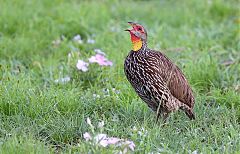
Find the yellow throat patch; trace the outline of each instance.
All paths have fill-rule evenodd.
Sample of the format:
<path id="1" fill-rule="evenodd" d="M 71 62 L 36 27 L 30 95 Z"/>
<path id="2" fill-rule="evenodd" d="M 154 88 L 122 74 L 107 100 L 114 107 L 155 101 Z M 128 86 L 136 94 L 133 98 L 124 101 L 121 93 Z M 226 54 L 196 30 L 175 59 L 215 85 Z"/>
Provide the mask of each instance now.
<path id="1" fill-rule="evenodd" d="M 143 44 L 142 40 L 131 32 L 130 33 L 131 39 L 133 51 L 138 51 L 140 48 L 141 50 L 141 48 Z"/>
<path id="2" fill-rule="evenodd" d="M 139 40 L 132 42 L 132 45 L 133 51 L 138 51 L 140 48 L 141 50 L 142 44 L 141 38 L 140 40 Z"/>

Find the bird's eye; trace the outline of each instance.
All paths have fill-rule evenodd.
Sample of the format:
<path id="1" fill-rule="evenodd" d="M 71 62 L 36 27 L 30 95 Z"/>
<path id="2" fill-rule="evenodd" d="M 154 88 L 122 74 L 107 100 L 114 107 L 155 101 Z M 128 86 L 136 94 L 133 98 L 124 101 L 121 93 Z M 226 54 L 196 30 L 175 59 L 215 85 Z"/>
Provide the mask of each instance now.
<path id="1" fill-rule="evenodd" d="M 137 29 L 140 31 L 142 31 L 142 28 L 140 27 Z"/>

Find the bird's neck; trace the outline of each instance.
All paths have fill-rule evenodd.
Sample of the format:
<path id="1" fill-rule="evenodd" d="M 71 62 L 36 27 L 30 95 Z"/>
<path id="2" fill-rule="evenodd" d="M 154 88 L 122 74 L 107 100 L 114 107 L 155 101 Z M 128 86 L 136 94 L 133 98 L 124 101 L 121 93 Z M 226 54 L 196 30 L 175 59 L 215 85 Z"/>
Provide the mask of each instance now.
<path id="1" fill-rule="evenodd" d="M 147 47 L 147 43 L 140 38 L 135 36 L 134 34 L 131 34 L 132 48 L 132 50 L 137 52 L 138 51 L 143 48 L 146 48 Z"/>
<path id="2" fill-rule="evenodd" d="M 135 52 L 144 51 L 147 47 L 147 42 L 140 40 L 136 42 L 132 42 L 132 50 Z"/>
<path id="3" fill-rule="evenodd" d="M 133 42 L 132 43 L 132 49 L 133 51 L 137 51 L 141 49 L 143 44 L 142 40 L 141 39 Z"/>

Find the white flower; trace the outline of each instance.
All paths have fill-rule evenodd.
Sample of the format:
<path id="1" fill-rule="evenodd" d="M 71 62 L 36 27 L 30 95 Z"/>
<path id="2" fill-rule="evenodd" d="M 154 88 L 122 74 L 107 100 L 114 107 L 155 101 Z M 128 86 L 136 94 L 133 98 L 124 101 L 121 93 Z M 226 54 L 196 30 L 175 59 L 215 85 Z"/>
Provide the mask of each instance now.
<path id="1" fill-rule="evenodd" d="M 100 95 L 97 94 L 93 94 L 93 97 L 96 98 L 100 98 Z"/>
<path id="2" fill-rule="evenodd" d="M 96 43 L 94 42 L 96 41 L 92 39 L 88 39 L 87 42 L 87 43 L 92 44 Z"/>
<path id="3" fill-rule="evenodd" d="M 130 148 L 133 152 L 135 148 L 135 145 L 133 141 L 131 141 L 127 140 L 127 141 L 121 143 L 121 145 L 124 145 L 129 147 L 129 150 Z"/>
<path id="4" fill-rule="evenodd" d="M 91 122 L 90 118 L 88 116 L 87 120 L 86 120 L 88 125 L 93 128 L 94 127 Z"/>
<path id="5" fill-rule="evenodd" d="M 100 49 L 94 49 L 94 52 L 98 54 L 105 55 L 103 56 L 107 55 Z"/>
<path id="6" fill-rule="evenodd" d="M 91 135 L 87 132 L 86 131 L 83 135 L 84 139 L 87 141 L 92 139 Z"/>
<path id="7" fill-rule="evenodd" d="M 133 152 L 135 148 L 135 146 L 134 142 L 129 140 L 125 140 L 115 137 L 107 137 L 107 134 L 97 134 L 94 138 L 94 140 L 90 142 L 92 143 L 100 145 L 103 147 L 107 147 L 109 145 L 114 145 L 116 147 L 123 147 L 124 149 L 124 151 L 122 152 L 126 153 L 128 149 L 132 150 Z M 84 139 L 87 141 L 93 140 L 92 139 L 91 135 L 87 132 L 86 131 L 83 135 Z M 89 118 L 89 120 L 87 120 L 89 125 L 91 123 Z"/>
<path id="8" fill-rule="evenodd" d="M 99 134 L 94 137 L 94 138 L 96 142 L 97 143 L 98 143 L 103 140 L 107 138 L 107 135 L 105 134 Z"/>
<path id="9" fill-rule="evenodd" d="M 99 143 L 101 146 L 106 147 L 108 146 L 108 141 L 106 140 L 101 140 Z"/>
<path id="10" fill-rule="evenodd" d="M 98 143 L 102 146 L 105 147 L 112 144 L 113 145 L 117 143 L 123 139 L 121 139 L 113 137 L 109 137 L 111 138 L 107 137 L 103 139 Z"/>
<path id="11" fill-rule="evenodd" d="M 132 131 L 136 132 L 138 130 L 136 126 L 133 126 Z"/>
<path id="12" fill-rule="evenodd" d="M 73 39 L 74 41 L 79 40 L 81 40 L 81 37 L 78 33 L 77 35 L 73 37 Z"/>
<path id="13" fill-rule="evenodd" d="M 133 152 L 135 148 L 135 145 L 133 141 L 128 141 L 128 146 Z"/>
<path id="14" fill-rule="evenodd" d="M 115 89 L 117 88 L 112 88 L 113 92 L 116 92 L 114 93 L 119 94 L 121 92 L 118 90 Z"/>
<path id="15" fill-rule="evenodd" d="M 102 121 L 98 123 L 98 128 L 103 128 L 104 124 L 104 121 Z"/>
<path id="16" fill-rule="evenodd" d="M 146 137 L 148 133 L 149 132 L 142 127 L 141 130 L 138 131 L 138 134 L 141 136 Z"/>
<path id="17" fill-rule="evenodd" d="M 89 64 L 81 60 L 77 60 L 79 61 L 77 62 L 76 67 L 79 68 L 77 69 L 82 71 L 85 72 L 88 70 L 88 66 Z"/>
<path id="18" fill-rule="evenodd" d="M 68 54 L 68 58 L 71 58 L 72 57 L 72 53 L 70 51 Z"/>
<path id="19" fill-rule="evenodd" d="M 82 40 L 80 35 L 78 33 L 77 35 L 73 37 L 73 41 L 78 42 L 76 43 L 82 44 L 83 42 L 83 40 Z"/>
<path id="20" fill-rule="evenodd" d="M 12 136 L 12 134 L 8 133 L 6 134 L 4 134 L 8 137 Z"/>
<path id="21" fill-rule="evenodd" d="M 66 83 L 70 81 L 70 77 L 69 76 L 65 76 L 67 77 L 61 78 L 54 80 L 55 83 Z"/>
<path id="22" fill-rule="evenodd" d="M 101 66 L 111 66 L 114 64 L 105 57 L 103 56 L 105 55 L 97 54 L 96 55 L 89 58 L 89 62 L 92 63 L 97 63 Z"/>

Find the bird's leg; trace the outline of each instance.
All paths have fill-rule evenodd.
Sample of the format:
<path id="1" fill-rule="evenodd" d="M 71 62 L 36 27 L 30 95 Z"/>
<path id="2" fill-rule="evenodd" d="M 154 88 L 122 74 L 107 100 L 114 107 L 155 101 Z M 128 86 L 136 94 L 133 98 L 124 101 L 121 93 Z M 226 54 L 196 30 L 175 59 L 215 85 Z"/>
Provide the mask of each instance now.
<path id="1" fill-rule="evenodd" d="M 159 118 L 161 114 L 161 109 L 159 113 L 158 111 L 157 114 L 156 123 L 157 123 Z"/>
<path id="2" fill-rule="evenodd" d="M 161 111 L 158 115 L 157 113 L 156 125 L 161 114 L 163 118 L 163 124 L 162 125 L 163 127 L 167 125 L 167 123 L 166 122 L 169 115 L 169 113 L 167 112 L 165 112 L 161 110 Z"/>
<path id="3" fill-rule="evenodd" d="M 169 115 L 169 113 L 168 112 L 164 112 L 163 115 L 163 123 L 165 124 Z"/>
<path id="4" fill-rule="evenodd" d="M 159 104 L 157 103 L 155 104 L 158 104 L 157 110 L 157 114 L 156 123 L 157 123 L 160 116 L 163 112 L 161 108 L 161 105 L 162 97 Z M 155 100 L 155 102 L 156 102 L 156 101 Z"/>
<path id="5" fill-rule="evenodd" d="M 157 123 L 160 116 L 164 117 L 165 112 L 163 108 L 160 107 L 161 104 L 160 103 L 157 109 L 157 114 L 156 123 Z"/>
<path id="6" fill-rule="evenodd" d="M 163 118 L 163 123 L 165 124 L 169 115 L 169 112 L 166 112 L 162 110 L 160 110 L 158 114 L 157 112 L 156 124 L 157 123 L 160 116 L 160 114 Z"/>

